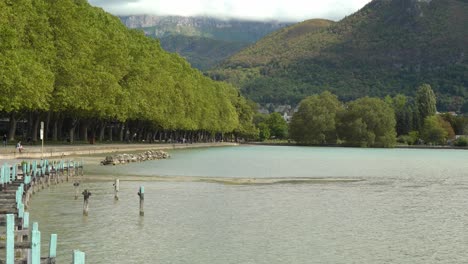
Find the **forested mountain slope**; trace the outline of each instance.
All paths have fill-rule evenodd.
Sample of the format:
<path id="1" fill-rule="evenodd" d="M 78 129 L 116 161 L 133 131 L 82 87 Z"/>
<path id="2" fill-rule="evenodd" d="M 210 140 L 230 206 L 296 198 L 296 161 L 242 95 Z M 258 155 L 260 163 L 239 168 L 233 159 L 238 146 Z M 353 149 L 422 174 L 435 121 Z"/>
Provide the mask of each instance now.
<path id="1" fill-rule="evenodd" d="M 349 100 L 364 96 L 382 96 L 400 93 L 413 95 L 417 86 L 423 83 L 429 83 L 437 94 L 439 110 L 459 111 L 468 100 L 468 66 L 467 62 L 468 42 L 468 0 L 374 0 L 354 14 L 336 23 L 323 20 L 310 20 L 285 28 L 273 33 L 225 61 L 221 68 L 211 71 L 210 75 L 217 80 L 225 80 L 240 86 L 244 94 L 254 100 L 262 103 L 295 104 L 305 96 L 325 90 L 330 90 L 344 100 Z"/>
<path id="2" fill-rule="evenodd" d="M 130 28 L 143 30 L 147 36 L 159 39 L 163 48 L 168 51 L 178 53 L 189 61 L 192 66 L 202 70 L 206 70 L 214 66 L 221 61 L 238 52 L 243 48 L 253 43 L 268 34 L 274 31 L 290 24 L 291 23 L 282 23 L 275 21 L 264 21 L 225 20 L 208 17 L 157 16 L 155 15 L 135 15 L 133 16 L 121 16 L 120 18 L 125 25 Z"/>

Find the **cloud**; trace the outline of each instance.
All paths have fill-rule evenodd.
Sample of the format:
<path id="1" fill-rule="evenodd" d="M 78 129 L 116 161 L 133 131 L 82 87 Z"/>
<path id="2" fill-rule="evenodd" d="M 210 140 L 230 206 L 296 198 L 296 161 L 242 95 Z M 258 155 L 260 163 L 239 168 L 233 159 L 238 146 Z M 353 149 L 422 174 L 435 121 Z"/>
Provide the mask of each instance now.
<path id="1" fill-rule="evenodd" d="M 325 18 L 334 20 L 338 20 L 356 11 L 371 0 L 266 0 L 160 0 L 89 0 L 90 4 L 104 8 L 107 11 L 116 15 L 137 15 L 144 14 L 167 15 L 194 16 L 210 16 L 222 18 L 234 18 L 256 20 L 300 21 L 315 18 Z"/>

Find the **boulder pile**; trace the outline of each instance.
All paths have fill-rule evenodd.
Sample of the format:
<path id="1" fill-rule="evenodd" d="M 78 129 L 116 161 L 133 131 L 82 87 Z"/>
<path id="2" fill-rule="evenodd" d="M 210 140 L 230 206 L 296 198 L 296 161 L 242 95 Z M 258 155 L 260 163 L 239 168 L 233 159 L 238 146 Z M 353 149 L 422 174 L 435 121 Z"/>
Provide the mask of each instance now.
<path id="1" fill-rule="evenodd" d="M 160 150 L 152 151 L 150 150 L 143 153 L 137 154 L 118 154 L 111 156 L 106 156 L 106 158 L 102 161 L 101 162 L 102 165 L 112 165 L 125 164 L 133 162 L 141 162 L 151 160 L 167 159 L 171 156 L 166 152 Z"/>

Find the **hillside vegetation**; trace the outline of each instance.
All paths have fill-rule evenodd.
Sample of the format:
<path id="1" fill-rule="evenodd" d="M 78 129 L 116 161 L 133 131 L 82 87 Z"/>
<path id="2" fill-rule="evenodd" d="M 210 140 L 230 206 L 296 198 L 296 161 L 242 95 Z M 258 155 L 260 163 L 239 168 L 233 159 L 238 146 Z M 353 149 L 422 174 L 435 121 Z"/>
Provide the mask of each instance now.
<path id="1" fill-rule="evenodd" d="M 265 21 L 224 20 L 207 17 L 156 16 L 153 15 L 139 15 L 135 16 L 125 16 L 119 17 L 128 28 L 140 29 L 144 31 L 146 35 L 160 40 L 163 48 L 170 52 L 175 52 L 188 60 L 192 66 L 202 70 L 207 70 L 213 67 L 228 57 L 238 52 L 243 48 L 255 42 L 270 33 L 290 24 L 273 21 Z"/>
<path id="2" fill-rule="evenodd" d="M 437 94 L 439 110 L 459 111 L 467 108 L 468 88 L 468 66 L 467 62 L 468 44 L 468 2 L 461 0 L 435 0 L 429 1 L 407 0 L 374 0 L 354 14 L 336 23 L 324 20 L 310 20 L 285 28 L 273 33 L 225 61 L 221 68 L 209 72 L 210 76 L 217 80 L 224 80 L 240 86 L 244 95 L 260 103 L 296 104 L 306 96 L 326 90 L 333 92 L 343 100 L 347 101 L 366 96 L 375 96 L 382 97 L 399 93 L 413 96 L 417 86 L 423 83 L 429 83 Z"/>

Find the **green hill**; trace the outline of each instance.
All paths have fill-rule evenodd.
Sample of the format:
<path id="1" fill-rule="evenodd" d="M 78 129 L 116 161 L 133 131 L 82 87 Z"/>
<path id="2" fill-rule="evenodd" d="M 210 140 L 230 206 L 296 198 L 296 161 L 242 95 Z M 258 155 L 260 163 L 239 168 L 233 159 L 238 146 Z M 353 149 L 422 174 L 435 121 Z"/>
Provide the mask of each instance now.
<path id="1" fill-rule="evenodd" d="M 231 82 L 241 87 L 242 92 L 248 97 L 260 103 L 295 104 L 305 96 L 325 90 L 329 90 L 339 95 L 341 99 L 349 100 L 368 95 L 375 96 L 393 95 L 397 93 L 413 95 L 417 86 L 422 83 L 429 83 L 437 94 L 439 110 L 459 110 L 468 100 L 468 66 L 467 62 L 468 42 L 468 1 L 464 0 L 374 0 L 354 14 L 336 23 L 324 20 L 310 20 L 280 30 L 271 34 L 225 61 L 221 68 L 209 72 L 212 78 Z"/>

